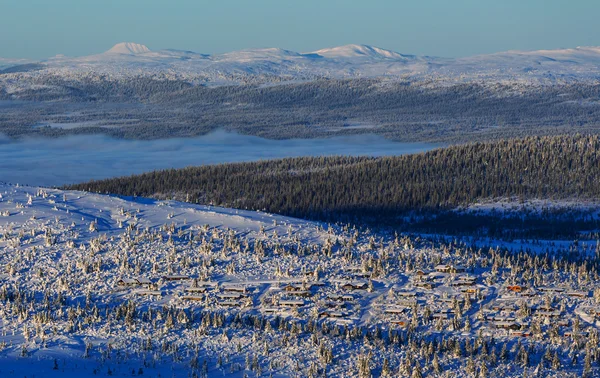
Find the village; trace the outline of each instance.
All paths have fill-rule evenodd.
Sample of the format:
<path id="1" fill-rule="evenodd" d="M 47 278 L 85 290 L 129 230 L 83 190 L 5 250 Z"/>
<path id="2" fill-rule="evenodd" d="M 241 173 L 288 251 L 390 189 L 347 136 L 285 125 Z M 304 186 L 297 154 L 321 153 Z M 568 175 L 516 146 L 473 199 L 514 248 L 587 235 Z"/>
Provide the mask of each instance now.
<path id="1" fill-rule="evenodd" d="M 590 332 L 582 329 L 586 324 L 595 326 L 600 310 L 590 291 L 574 290 L 560 286 L 488 285 L 485 279 L 490 275 L 468 273 L 464 267 L 440 263 L 431 271 L 416 269 L 413 273 L 397 277 L 404 285 L 371 279 L 370 274 L 357 267 L 345 269 L 333 277 L 321 277 L 312 270 L 295 279 L 259 280 L 230 283 L 214 281 L 200 281 L 196 278 L 184 275 L 166 275 L 153 280 L 146 278 L 119 278 L 116 289 L 131 296 L 148 297 L 138 300 L 194 308 L 221 308 L 228 311 L 258 312 L 268 316 L 283 316 L 298 319 L 316 318 L 340 325 L 378 325 L 403 329 L 427 326 L 433 332 L 458 332 L 462 335 L 478 335 L 515 338 L 520 337 L 542 339 L 547 338 L 569 341 L 572 337 Z"/>
<path id="2" fill-rule="evenodd" d="M 170 373 L 183 377 L 191 363 L 199 376 L 212 371 L 233 376 L 259 376 L 267 370 L 276 376 L 343 376 L 349 372 L 361 376 L 391 376 L 417 371 L 422 375 L 441 376 L 444 366 L 467 364 L 466 377 L 496 372 L 499 376 L 543 368 L 550 374 L 558 366 L 588 374 L 593 367 L 591 348 L 598 342 L 600 285 L 597 272 L 582 262 L 466 245 L 458 241 L 443 243 L 415 235 L 380 234 L 346 225 L 329 225 L 265 214 L 167 201 L 135 200 L 73 192 L 4 186 L 0 203 L 0 244 L 4 252 L 1 257 L 0 292 L 2 331 L 0 338 L 0 359 L 35 357 L 40 361 L 53 361 L 59 350 L 77 360 L 94 356 L 98 371 L 114 373 L 137 360 L 122 360 L 115 366 L 105 365 L 112 353 L 136 354 L 147 371 L 164 359 L 149 347 L 147 339 L 162 339 L 162 349 L 180 369 Z M 430 352 L 408 353 L 418 343 L 435 354 L 435 366 L 426 364 Z M 507 354 L 520 361 L 510 364 Z"/>

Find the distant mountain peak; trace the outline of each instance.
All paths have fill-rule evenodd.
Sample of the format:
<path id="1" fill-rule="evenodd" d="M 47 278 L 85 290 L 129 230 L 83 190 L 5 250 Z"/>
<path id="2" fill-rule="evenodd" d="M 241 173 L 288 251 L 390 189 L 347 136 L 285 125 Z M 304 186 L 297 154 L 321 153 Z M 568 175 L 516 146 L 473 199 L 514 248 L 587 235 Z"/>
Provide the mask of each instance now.
<path id="1" fill-rule="evenodd" d="M 151 51 L 148 47 L 142 44 L 135 43 L 129 42 L 122 42 L 113 46 L 110 50 L 106 51 L 107 54 L 121 54 L 134 55 L 147 53 Z"/>
<path id="2" fill-rule="evenodd" d="M 375 58 L 398 59 L 405 59 L 406 57 L 396 52 L 372 46 L 356 44 L 347 45 L 323 49 L 311 53 L 316 54 L 328 58 Z"/>

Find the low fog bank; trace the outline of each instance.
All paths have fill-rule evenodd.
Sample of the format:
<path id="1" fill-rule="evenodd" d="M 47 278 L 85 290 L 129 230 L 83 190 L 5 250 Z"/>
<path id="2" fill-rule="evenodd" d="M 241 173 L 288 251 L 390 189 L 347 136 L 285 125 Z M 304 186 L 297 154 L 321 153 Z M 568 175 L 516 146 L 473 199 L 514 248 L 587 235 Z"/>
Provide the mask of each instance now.
<path id="1" fill-rule="evenodd" d="M 0 181 L 39 186 L 55 186 L 111 177 L 135 174 L 159 169 L 176 168 L 197 165 L 250 161 L 288 157 L 332 155 L 379 156 L 415 153 L 432 149 L 440 145 L 421 143 L 397 143 L 375 135 L 350 136 L 321 139 L 273 140 L 218 131 L 201 137 L 144 141 L 120 140 L 100 135 L 84 136 L 74 136 L 57 139 L 27 139 L 16 142 L 12 142 L 0 136 Z"/>

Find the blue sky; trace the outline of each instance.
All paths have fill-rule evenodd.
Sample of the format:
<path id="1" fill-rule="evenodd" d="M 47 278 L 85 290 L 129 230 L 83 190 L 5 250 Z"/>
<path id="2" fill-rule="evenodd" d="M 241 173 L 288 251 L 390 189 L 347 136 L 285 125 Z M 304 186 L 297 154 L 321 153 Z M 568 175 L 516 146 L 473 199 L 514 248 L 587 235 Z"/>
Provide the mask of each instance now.
<path id="1" fill-rule="evenodd" d="M 279 47 L 302 52 L 351 43 L 368 44 L 401 52 L 421 55 L 464 56 L 516 49 L 525 50 L 600 45 L 600 1 L 596 0 L 316 0 L 96 0 L 0 0 L 0 58 L 42 58 L 60 54 L 76 56 L 101 52 L 122 41 L 143 43 L 152 49 L 170 48 L 185 49 L 205 53 L 220 53 L 244 48 Z"/>

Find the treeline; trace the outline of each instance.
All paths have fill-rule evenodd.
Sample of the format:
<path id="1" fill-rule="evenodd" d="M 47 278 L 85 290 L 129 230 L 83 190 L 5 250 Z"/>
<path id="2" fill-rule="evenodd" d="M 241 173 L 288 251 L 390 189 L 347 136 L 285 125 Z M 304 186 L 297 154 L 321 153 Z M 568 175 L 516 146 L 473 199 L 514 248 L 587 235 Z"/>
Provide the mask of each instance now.
<path id="1" fill-rule="evenodd" d="M 494 198 L 539 199 L 595 198 L 600 194 L 600 166 L 599 162 L 600 140 L 599 136 L 560 136 L 556 137 L 533 137 L 454 146 L 412 155 L 376 158 L 362 157 L 311 157 L 174 169 L 72 185 L 66 188 L 124 195 L 177 199 L 235 208 L 259 210 L 299 217 L 331 221 L 375 222 L 404 223 L 407 215 L 447 210 L 482 199 Z"/>

